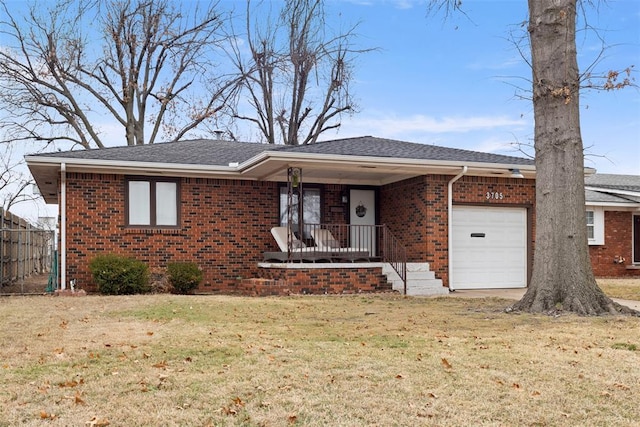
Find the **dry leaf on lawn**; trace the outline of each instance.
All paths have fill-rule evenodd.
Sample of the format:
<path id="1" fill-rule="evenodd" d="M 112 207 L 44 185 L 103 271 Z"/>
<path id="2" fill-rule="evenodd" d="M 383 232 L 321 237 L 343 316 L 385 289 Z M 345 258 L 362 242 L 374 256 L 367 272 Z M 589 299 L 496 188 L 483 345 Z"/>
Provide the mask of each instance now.
<path id="1" fill-rule="evenodd" d="M 452 369 L 452 365 L 450 364 L 446 358 L 442 358 L 441 361 L 442 364 L 444 368 L 448 370 Z"/>
<path id="2" fill-rule="evenodd" d="M 111 424 L 109 422 L 107 419 L 103 418 L 96 417 L 94 416 L 91 420 L 85 423 L 87 425 L 91 427 L 105 427 Z"/>

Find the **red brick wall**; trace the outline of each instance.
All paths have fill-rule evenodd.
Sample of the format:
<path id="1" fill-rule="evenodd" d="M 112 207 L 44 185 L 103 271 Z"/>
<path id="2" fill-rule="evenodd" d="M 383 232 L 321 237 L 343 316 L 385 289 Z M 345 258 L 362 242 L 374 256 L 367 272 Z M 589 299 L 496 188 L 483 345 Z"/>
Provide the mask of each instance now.
<path id="1" fill-rule="evenodd" d="M 420 176 L 383 186 L 380 191 L 379 201 L 380 223 L 386 225 L 392 233 L 405 247 L 410 261 L 423 261 L 433 262 L 430 257 L 428 241 L 435 235 L 439 235 L 443 224 L 441 219 L 446 219 L 446 184 L 444 191 L 431 180 L 424 176 Z M 445 216 L 441 217 L 442 204 L 444 204 Z M 429 209 L 434 205 L 437 209 Z"/>
<path id="2" fill-rule="evenodd" d="M 225 291 L 235 286 L 238 277 L 253 277 L 257 271 L 257 262 L 261 260 L 263 251 L 276 250 L 269 228 L 278 224 L 278 189 L 276 183 L 190 178 L 182 178 L 181 183 L 180 227 L 176 229 L 157 229 L 129 228 L 125 226 L 125 177 L 117 175 L 68 173 L 67 181 L 67 280 L 76 279 L 79 287 L 91 291 L 96 289 L 89 271 L 89 261 L 99 254 L 114 253 L 130 256 L 143 261 L 153 268 L 164 268 L 168 262 L 195 262 L 203 270 L 204 278 L 200 291 Z"/>
<path id="3" fill-rule="evenodd" d="M 589 250 L 592 267 L 595 275 L 601 277 L 616 277 L 628 275 L 640 275 L 640 270 L 631 270 L 626 268 L 626 266 L 632 264 L 632 243 L 633 213 L 621 211 L 604 211 L 604 221 L 605 245 L 590 245 Z M 626 260 L 624 264 L 620 264 L 614 263 L 614 257 L 621 256 Z"/>
<path id="4" fill-rule="evenodd" d="M 454 177 L 446 175 L 429 175 L 413 178 L 384 186 L 380 190 L 380 222 L 387 225 L 396 236 L 406 245 L 409 261 L 416 262 L 429 262 L 432 271 L 436 272 L 436 277 L 442 279 L 444 284 L 448 286 L 448 182 Z M 529 208 L 530 254 L 533 250 L 534 222 L 535 181 L 531 180 L 485 177 L 469 177 L 465 176 L 453 184 L 453 204 L 460 204 L 514 206 L 521 206 Z M 504 197 L 496 199 L 487 199 L 487 192 L 501 193 Z"/>
<path id="5" fill-rule="evenodd" d="M 392 285 L 387 281 L 387 277 L 383 275 L 381 267 L 362 267 L 349 269 L 325 268 L 268 268 L 260 269 L 259 276 L 269 281 L 251 280 L 245 280 L 239 286 L 239 291 L 244 294 L 251 295 L 314 294 L 345 294 L 379 292 L 392 292 Z"/>
<path id="6" fill-rule="evenodd" d="M 326 185 L 323 187 L 322 198 L 322 217 L 321 222 L 327 224 L 346 224 L 348 221 L 347 214 L 348 216 L 348 206 L 342 203 L 342 195 L 346 190 L 346 186 L 333 184 L 331 185 Z"/>
<path id="7" fill-rule="evenodd" d="M 257 265 L 264 251 L 278 251 L 269 230 L 279 222 L 279 192 L 277 183 L 196 178 L 181 178 L 180 228 L 174 229 L 127 228 L 125 224 L 125 177 L 118 175 L 69 173 L 67 179 L 67 280 L 76 279 L 79 287 L 91 291 L 96 289 L 87 265 L 97 254 L 116 253 L 134 257 L 145 262 L 153 269 L 164 268 L 168 262 L 195 261 L 203 271 L 204 279 L 199 291 L 233 292 L 240 278 L 260 277 Z M 388 225 L 392 231 L 407 247 L 410 261 L 428 261 L 439 278 L 447 281 L 447 183 L 453 177 L 444 175 L 433 175 L 414 178 L 380 187 L 380 223 Z M 521 205 L 534 204 L 534 182 L 527 180 L 464 177 L 454 185 L 454 203 Z M 341 185 L 325 185 L 323 189 L 322 221 L 328 223 L 345 223 L 347 213 L 340 196 L 347 187 Z M 378 279 L 361 280 L 351 276 L 343 278 L 343 282 L 355 282 L 361 289 L 382 286 Z M 503 200 L 486 200 L 486 191 L 503 192 Z M 334 287 L 334 276 L 317 276 Z M 348 283 L 343 283 L 338 293 L 353 291 Z M 289 281 L 303 278 L 285 277 Z"/>

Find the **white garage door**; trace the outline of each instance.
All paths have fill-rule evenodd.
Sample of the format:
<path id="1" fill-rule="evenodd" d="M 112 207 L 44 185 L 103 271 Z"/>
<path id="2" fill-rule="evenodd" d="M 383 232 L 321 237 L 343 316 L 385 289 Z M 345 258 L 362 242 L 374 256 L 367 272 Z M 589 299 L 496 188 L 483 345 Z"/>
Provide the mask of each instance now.
<path id="1" fill-rule="evenodd" d="M 479 207 L 454 206 L 452 220 L 453 268 L 452 289 L 460 289 L 524 288 L 527 282 L 527 245 L 526 208 Z"/>

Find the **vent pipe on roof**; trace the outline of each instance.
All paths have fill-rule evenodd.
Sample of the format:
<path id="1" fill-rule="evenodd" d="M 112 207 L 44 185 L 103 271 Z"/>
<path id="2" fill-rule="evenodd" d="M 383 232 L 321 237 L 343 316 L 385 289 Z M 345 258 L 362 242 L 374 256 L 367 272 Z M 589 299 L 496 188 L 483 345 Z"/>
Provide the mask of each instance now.
<path id="1" fill-rule="evenodd" d="M 448 220 L 447 218 L 448 226 L 448 279 L 449 291 L 451 292 L 455 290 L 452 285 L 453 285 L 453 264 L 454 260 L 453 255 L 453 238 L 452 234 L 453 230 L 452 223 L 452 212 L 453 204 L 452 202 L 453 198 L 452 191 L 454 183 L 467 173 L 468 167 L 463 165 L 462 171 L 449 181 L 448 186 Z"/>

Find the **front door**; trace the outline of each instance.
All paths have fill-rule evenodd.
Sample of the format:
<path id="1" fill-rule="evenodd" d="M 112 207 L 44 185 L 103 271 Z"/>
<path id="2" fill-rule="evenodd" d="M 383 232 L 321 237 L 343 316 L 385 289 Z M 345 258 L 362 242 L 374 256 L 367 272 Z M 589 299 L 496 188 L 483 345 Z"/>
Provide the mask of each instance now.
<path id="1" fill-rule="evenodd" d="M 375 190 L 363 189 L 351 189 L 349 202 L 350 210 L 349 218 L 351 227 L 350 239 L 350 246 L 354 247 L 367 248 L 372 256 L 376 256 L 376 232 L 374 227 L 366 227 L 376 225 L 376 194 Z"/>

